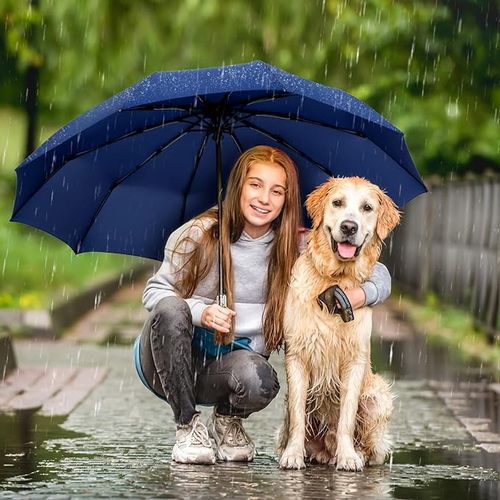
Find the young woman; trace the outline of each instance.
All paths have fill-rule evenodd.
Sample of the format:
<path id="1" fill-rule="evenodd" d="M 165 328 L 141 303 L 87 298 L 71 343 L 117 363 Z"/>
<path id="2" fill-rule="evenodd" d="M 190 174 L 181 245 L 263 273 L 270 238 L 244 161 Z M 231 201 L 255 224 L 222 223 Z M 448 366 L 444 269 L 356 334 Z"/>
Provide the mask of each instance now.
<path id="1" fill-rule="evenodd" d="M 243 153 L 237 161 L 229 177 L 223 206 L 222 227 L 218 226 L 216 210 L 211 209 L 178 228 L 167 241 L 164 261 L 158 271 L 148 282 L 143 295 L 144 305 L 151 313 L 135 346 L 136 364 L 139 376 L 146 386 L 171 406 L 177 426 L 176 441 L 172 453 L 173 460 L 182 463 L 214 463 L 216 459 L 231 461 L 252 461 L 255 453 L 255 446 L 243 427 L 241 420 L 266 407 L 278 393 L 279 385 L 276 373 L 268 361 L 269 354 L 281 345 L 284 302 L 288 280 L 299 250 L 300 202 L 297 173 L 293 161 L 281 150 L 266 146 L 257 146 Z M 371 279 L 360 288 L 346 291 L 354 308 L 381 302 L 390 294 L 390 276 L 383 264 L 378 264 Z M 230 250 L 223 255 L 226 272 L 225 284 L 228 301 L 227 308 L 215 304 L 218 287 L 217 250 L 219 229 L 224 248 Z M 207 428 L 201 419 L 195 404 L 214 406 L 214 411 Z M 210 437 L 216 442 L 214 451 Z"/>

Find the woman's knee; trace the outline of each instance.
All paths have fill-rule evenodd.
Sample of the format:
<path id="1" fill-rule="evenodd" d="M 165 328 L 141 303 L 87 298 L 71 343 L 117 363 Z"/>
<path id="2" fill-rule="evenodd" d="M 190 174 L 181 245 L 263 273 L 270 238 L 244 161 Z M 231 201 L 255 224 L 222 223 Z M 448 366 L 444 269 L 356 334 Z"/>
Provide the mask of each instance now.
<path id="1" fill-rule="evenodd" d="M 151 314 L 151 328 L 155 329 L 159 326 L 166 326 L 170 329 L 175 329 L 179 327 L 192 328 L 192 319 L 191 312 L 187 303 L 184 299 L 174 296 L 170 296 L 162 299 L 155 306 Z"/>
<path id="2" fill-rule="evenodd" d="M 151 339 L 152 344 L 156 347 L 179 342 L 191 342 L 192 336 L 192 316 L 188 305 L 186 301 L 178 297 L 173 296 L 161 299 L 156 305 L 150 315 L 143 328 L 143 335 Z"/>
<path id="3" fill-rule="evenodd" d="M 261 409 L 268 405 L 278 394 L 280 387 L 277 375 L 275 371 L 265 358 L 257 354 L 252 353 L 239 365 L 237 370 L 233 374 L 236 381 L 236 393 L 245 406 L 254 407 Z"/>

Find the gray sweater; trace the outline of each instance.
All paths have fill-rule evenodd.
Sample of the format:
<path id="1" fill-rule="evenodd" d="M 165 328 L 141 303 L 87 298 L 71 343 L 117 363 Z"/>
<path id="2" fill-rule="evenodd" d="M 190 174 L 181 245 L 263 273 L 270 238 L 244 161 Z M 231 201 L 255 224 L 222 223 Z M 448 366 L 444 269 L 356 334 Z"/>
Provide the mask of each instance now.
<path id="1" fill-rule="evenodd" d="M 235 278 L 233 294 L 236 314 L 235 321 L 235 337 L 248 337 L 251 341 L 251 347 L 255 351 L 266 355 L 265 343 L 262 331 L 263 317 L 266 295 L 268 262 L 275 233 L 271 230 L 262 236 L 254 239 L 244 232 L 236 242 L 230 246 L 233 271 Z M 162 298 L 179 294 L 175 287 L 175 283 L 179 278 L 178 272 L 182 272 L 182 256 L 173 252 L 179 238 L 187 230 L 190 237 L 195 241 L 199 240 L 203 230 L 213 223 L 210 219 L 204 219 L 198 222 L 189 221 L 172 233 L 167 242 L 163 262 L 160 268 L 148 281 L 143 294 L 143 304 L 150 312 Z M 204 309 L 215 302 L 218 289 L 218 277 L 217 266 L 214 265 L 206 278 L 199 283 L 191 297 L 186 299 L 191 311 L 194 325 L 201 326 L 201 316 Z M 383 302 L 390 294 L 391 278 L 386 266 L 377 262 L 370 280 L 362 285 L 366 296 L 366 305 L 373 305 Z M 182 252 L 192 250 L 193 243 L 188 243 L 179 249 Z"/>

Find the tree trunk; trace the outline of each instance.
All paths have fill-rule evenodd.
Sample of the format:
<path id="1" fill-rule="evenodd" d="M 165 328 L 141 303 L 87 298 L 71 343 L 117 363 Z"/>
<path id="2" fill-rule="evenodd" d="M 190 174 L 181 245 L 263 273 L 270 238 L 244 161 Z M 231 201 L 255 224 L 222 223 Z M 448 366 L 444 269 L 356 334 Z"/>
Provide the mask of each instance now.
<path id="1" fill-rule="evenodd" d="M 27 68 L 26 72 L 25 87 L 25 107 L 27 115 L 26 149 L 25 150 L 26 156 L 33 152 L 37 144 L 36 135 L 37 125 L 38 101 L 39 67 L 32 63 Z M 34 26 L 32 24 L 29 28 L 27 34 L 28 43 L 32 46 L 35 40 Z M 36 9 L 39 7 L 39 0 L 30 0 L 30 7 Z"/>
<path id="2" fill-rule="evenodd" d="M 26 91 L 25 96 L 26 100 L 25 107 L 27 115 L 27 123 L 26 146 L 25 152 L 27 157 L 36 148 L 37 142 L 36 137 L 38 102 L 38 92 L 39 68 L 34 65 L 29 65 L 26 71 L 26 86 L 25 84 Z"/>

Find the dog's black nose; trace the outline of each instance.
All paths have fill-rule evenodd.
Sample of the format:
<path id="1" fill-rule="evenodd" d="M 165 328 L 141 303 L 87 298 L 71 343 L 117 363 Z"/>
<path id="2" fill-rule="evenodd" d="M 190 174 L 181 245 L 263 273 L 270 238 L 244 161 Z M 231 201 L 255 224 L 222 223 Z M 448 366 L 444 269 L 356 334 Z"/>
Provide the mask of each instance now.
<path id="1" fill-rule="evenodd" d="M 357 232 L 358 228 L 358 224 L 357 223 L 353 221 L 346 220 L 341 223 L 340 227 L 341 231 L 344 235 L 349 236 L 353 235 Z"/>

